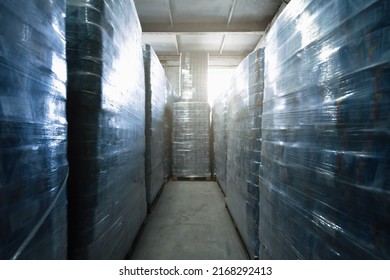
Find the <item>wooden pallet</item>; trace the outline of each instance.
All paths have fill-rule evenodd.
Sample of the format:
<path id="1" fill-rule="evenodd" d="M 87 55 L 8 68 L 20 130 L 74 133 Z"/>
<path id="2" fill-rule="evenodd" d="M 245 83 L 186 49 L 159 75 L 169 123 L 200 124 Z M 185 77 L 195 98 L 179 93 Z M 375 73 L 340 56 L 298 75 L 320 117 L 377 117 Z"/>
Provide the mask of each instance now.
<path id="1" fill-rule="evenodd" d="M 175 181 L 212 181 L 214 180 L 213 176 L 209 175 L 210 176 L 172 176 L 172 180 Z"/>

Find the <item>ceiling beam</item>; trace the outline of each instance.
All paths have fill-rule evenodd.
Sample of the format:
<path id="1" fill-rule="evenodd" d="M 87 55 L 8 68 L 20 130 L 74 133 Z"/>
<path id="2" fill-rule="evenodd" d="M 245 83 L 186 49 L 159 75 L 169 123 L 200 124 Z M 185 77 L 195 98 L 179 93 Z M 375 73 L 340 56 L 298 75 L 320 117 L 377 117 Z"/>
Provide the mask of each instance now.
<path id="1" fill-rule="evenodd" d="M 230 23 L 233 16 L 234 11 L 236 4 L 236 0 L 232 0 L 232 4 L 230 8 L 229 14 L 228 15 L 227 28 L 229 28 Z M 222 54 L 224 48 L 225 42 L 226 34 L 224 34 L 222 39 L 219 51 L 219 54 Z"/>
<path id="2" fill-rule="evenodd" d="M 229 25 L 231 21 L 234 11 L 236 4 L 236 0 L 233 0 L 233 2 L 230 9 L 228 19 L 227 25 Z"/>
<path id="3" fill-rule="evenodd" d="M 246 57 L 247 53 L 238 54 L 220 55 L 218 53 L 212 52 L 213 53 L 209 53 L 209 60 L 217 60 L 224 59 L 240 61 L 244 58 Z M 174 53 L 175 54 L 157 54 L 157 55 L 161 62 L 162 61 L 179 61 L 180 59 L 180 55 L 178 55 Z"/>
<path id="4" fill-rule="evenodd" d="M 209 67 L 214 68 L 219 68 L 224 67 L 229 68 L 233 68 L 240 64 L 244 58 L 245 58 L 246 54 L 240 55 L 220 55 L 217 54 L 213 55 L 209 55 Z M 159 60 L 166 66 L 169 67 L 179 67 L 180 57 L 179 55 L 158 55 Z"/>
<path id="5" fill-rule="evenodd" d="M 175 35 L 175 41 L 176 51 L 179 56 L 180 51 L 179 48 L 179 35 Z"/>
<path id="6" fill-rule="evenodd" d="M 168 2 L 168 9 L 170 22 L 170 26 L 173 27 L 174 23 L 173 22 L 172 9 L 171 0 L 167 0 Z"/>
<path id="7" fill-rule="evenodd" d="M 227 25 L 226 23 L 184 23 L 178 24 L 176 23 L 173 27 L 169 24 L 153 23 L 142 24 L 142 29 L 143 33 L 161 34 L 180 35 L 205 35 L 209 33 L 222 33 L 227 34 L 231 33 L 252 34 L 263 34 L 267 26 L 263 24 L 257 23 L 231 24 Z"/>
<path id="8" fill-rule="evenodd" d="M 204 35 L 211 35 L 215 36 L 230 35 L 255 35 L 260 36 L 264 35 L 265 31 L 257 31 L 255 32 L 143 32 L 143 35 L 150 36 L 172 36 L 197 35 L 197 36 Z"/>
<path id="9" fill-rule="evenodd" d="M 223 35 L 223 36 L 220 47 L 219 52 L 219 54 L 222 54 L 225 43 L 225 41 L 226 35 Z"/>

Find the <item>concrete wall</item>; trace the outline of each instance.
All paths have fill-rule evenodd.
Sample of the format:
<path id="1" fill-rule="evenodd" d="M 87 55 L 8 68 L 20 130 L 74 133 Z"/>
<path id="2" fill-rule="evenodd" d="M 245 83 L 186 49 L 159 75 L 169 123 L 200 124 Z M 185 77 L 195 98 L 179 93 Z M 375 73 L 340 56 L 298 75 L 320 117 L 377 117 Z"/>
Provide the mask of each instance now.
<path id="1" fill-rule="evenodd" d="M 177 94 L 179 94 L 179 71 L 180 67 L 178 66 L 171 66 L 165 65 L 164 67 L 166 76 Z"/>

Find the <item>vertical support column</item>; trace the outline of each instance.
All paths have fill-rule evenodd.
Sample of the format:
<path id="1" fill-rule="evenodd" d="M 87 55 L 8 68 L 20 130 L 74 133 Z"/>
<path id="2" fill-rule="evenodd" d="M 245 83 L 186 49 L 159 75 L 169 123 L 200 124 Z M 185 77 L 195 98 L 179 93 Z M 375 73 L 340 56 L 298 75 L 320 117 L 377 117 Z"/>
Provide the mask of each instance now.
<path id="1" fill-rule="evenodd" d="M 208 64 L 209 54 L 206 52 L 192 52 L 180 52 L 180 92 L 182 101 L 197 102 L 207 102 L 208 96 L 207 92 L 208 82 Z"/>

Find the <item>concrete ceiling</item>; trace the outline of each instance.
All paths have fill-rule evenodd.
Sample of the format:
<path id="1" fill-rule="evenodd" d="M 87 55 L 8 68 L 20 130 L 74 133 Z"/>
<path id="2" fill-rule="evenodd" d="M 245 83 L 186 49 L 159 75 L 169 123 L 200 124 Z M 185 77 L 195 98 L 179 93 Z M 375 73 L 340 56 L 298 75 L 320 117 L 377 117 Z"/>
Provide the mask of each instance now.
<path id="1" fill-rule="evenodd" d="M 207 51 L 210 55 L 210 60 L 218 64 L 218 60 L 225 60 L 230 59 L 234 64 L 254 49 L 277 11 L 283 0 L 134 0 L 141 23 L 143 34 L 143 42 L 151 45 L 159 57 L 166 61 L 176 61 L 180 52 L 185 51 Z"/>

